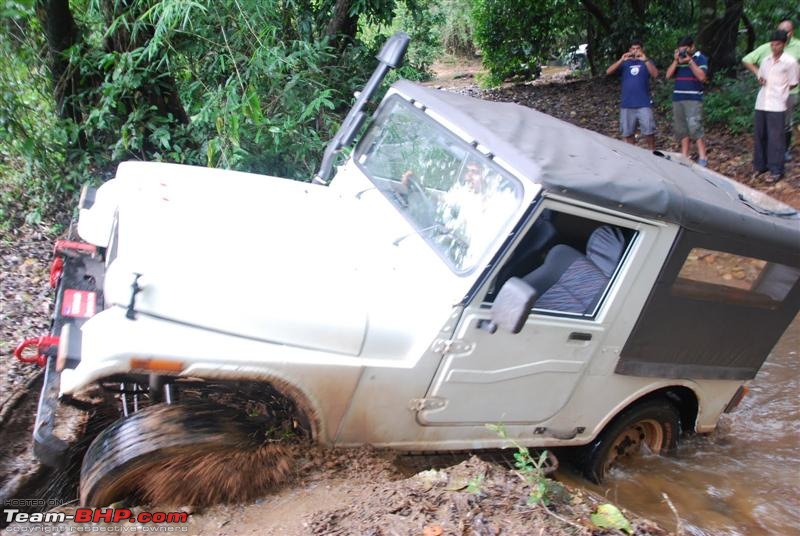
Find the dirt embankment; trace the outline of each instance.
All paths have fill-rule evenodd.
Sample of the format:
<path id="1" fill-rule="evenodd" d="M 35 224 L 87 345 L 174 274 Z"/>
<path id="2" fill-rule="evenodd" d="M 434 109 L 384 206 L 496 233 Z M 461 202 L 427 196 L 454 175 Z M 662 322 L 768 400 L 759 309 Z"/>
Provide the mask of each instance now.
<path id="1" fill-rule="evenodd" d="M 499 88 L 486 90 L 479 87 L 476 81 L 481 72 L 480 63 L 473 61 L 454 60 L 447 63 L 439 63 L 434 66 L 439 76 L 427 85 L 455 91 L 482 99 L 521 104 L 590 130 L 619 139 L 619 81 L 612 77 L 574 79 L 566 68 L 546 68 L 541 79 L 531 82 L 505 85 Z M 706 126 L 705 133 L 708 155 L 708 167 L 761 191 L 796 208 L 800 208 L 800 129 L 794 136 L 793 151 L 794 159 L 786 165 L 784 179 L 774 184 L 766 182 L 769 173 L 754 178 L 752 166 L 753 142 L 751 133 L 733 134 L 724 128 Z M 659 149 L 680 152 L 679 144 L 671 135 L 671 115 L 656 108 L 656 145 Z M 752 108 L 740 110 L 743 115 L 752 115 Z M 696 149 L 692 143 L 692 157 L 696 159 Z M 660 79 L 657 84 L 672 84 Z"/>

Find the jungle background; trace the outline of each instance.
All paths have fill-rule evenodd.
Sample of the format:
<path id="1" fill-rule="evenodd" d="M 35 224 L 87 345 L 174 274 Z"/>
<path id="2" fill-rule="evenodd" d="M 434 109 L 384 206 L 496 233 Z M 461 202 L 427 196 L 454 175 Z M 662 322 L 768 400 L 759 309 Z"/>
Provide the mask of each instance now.
<path id="1" fill-rule="evenodd" d="M 648 54 L 664 70 L 680 35 L 695 34 L 699 48 L 710 57 L 713 76 L 706 100 L 706 123 L 734 136 L 749 133 L 756 83 L 740 66 L 741 56 L 766 39 L 781 17 L 798 18 L 798 5 L 785 1 L 681 0 L 667 3 L 639 0 L 218 0 L 0 0 L 0 225 L 5 232 L 24 224 L 37 225 L 64 211 L 84 181 L 100 182 L 112 175 L 117 162 L 130 159 L 174 162 L 242 170 L 306 180 L 313 175 L 325 146 L 376 63 L 373 57 L 387 36 L 402 28 L 412 37 L 404 67 L 391 74 L 386 85 L 398 76 L 422 81 L 432 77 L 432 64 L 457 57 L 480 62 L 484 68 L 477 80 L 483 88 L 523 84 L 540 76 L 544 65 L 564 62 L 579 44 L 588 44 L 587 58 L 572 75 L 584 82 L 552 90 L 561 100 L 550 113 L 572 115 L 593 93 L 607 95 L 606 116 L 582 116 L 578 124 L 608 133 L 617 95 L 604 85 L 617 82 L 595 78 L 623 52 L 632 36 L 643 37 Z M 669 107 L 669 86 L 656 87 L 657 103 L 663 114 Z M 508 98 L 536 106 L 530 96 Z"/>

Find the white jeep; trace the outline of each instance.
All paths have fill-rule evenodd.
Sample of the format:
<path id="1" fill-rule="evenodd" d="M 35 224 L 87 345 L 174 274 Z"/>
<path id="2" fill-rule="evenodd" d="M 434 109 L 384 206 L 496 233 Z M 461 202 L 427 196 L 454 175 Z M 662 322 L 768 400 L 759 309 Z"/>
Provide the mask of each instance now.
<path id="1" fill-rule="evenodd" d="M 710 432 L 723 412 L 732 410 L 800 306 L 800 219 L 796 211 L 716 173 L 590 132 L 519 105 L 488 102 L 400 81 L 390 88 L 359 140 L 328 185 L 216 169 L 143 162 L 120 164 L 115 178 L 82 196 L 78 231 L 83 243 L 60 243 L 53 279 L 58 286 L 53 338 L 42 350 L 47 373 L 35 435 L 38 456 L 56 462 L 65 445 L 52 433 L 56 401 L 71 402 L 90 386 L 102 386 L 123 409 L 123 420 L 154 407 L 179 401 L 184 390 L 220 389 L 222 385 L 261 386 L 291 412 L 294 426 L 322 445 L 378 447 L 423 452 L 498 448 L 506 442 L 485 424 L 502 422 L 509 437 L 529 447 L 583 446 L 582 463 L 589 478 L 600 479 L 612 464 L 645 445 L 657 453 L 674 448 L 681 431 Z M 330 148 L 316 182 L 323 182 L 339 149 L 348 146 L 365 121 L 361 105 L 375 90 L 367 89 Z M 114 450 L 115 435 L 105 434 L 105 448 Z M 397 63 L 383 52 L 382 67 Z M 137 456 L 154 455 L 145 444 Z"/>

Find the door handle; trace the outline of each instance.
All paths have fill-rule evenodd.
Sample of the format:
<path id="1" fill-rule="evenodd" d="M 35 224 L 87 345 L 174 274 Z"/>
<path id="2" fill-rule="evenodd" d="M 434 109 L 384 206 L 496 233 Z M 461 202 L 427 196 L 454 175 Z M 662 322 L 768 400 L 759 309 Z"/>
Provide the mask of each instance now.
<path id="1" fill-rule="evenodd" d="M 575 341 L 586 342 L 591 341 L 593 335 L 589 333 L 579 332 L 571 332 L 568 338 L 568 341 Z"/>

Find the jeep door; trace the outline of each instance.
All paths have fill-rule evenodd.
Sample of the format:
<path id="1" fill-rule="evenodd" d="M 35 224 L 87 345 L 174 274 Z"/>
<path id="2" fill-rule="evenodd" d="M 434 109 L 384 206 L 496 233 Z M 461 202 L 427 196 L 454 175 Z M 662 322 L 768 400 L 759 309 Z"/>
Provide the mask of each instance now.
<path id="1" fill-rule="evenodd" d="M 610 306 L 623 298 L 652 247 L 655 228 L 642 223 L 549 200 L 536 210 L 536 221 L 516 242 L 514 249 L 496 271 L 485 279 L 472 302 L 467 304 L 450 341 L 444 342 L 442 360 L 417 419 L 423 424 L 535 423 L 549 419 L 566 404 L 594 356 L 605 350 L 604 342 L 622 308 Z M 492 334 L 490 327 L 491 303 L 502 282 L 510 276 L 523 277 L 540 268 L 549 269 L 550 259 L 563 249 L 584 269 L 604 268 L 605 275 L 590 285 L 591 276 L 571 265 L 565 269 L 562 262 L 554 276 L 561 282 L 573 278 L 572 287 L 544 289 L 537 289 L 539 296 L 521 331 L 515 334 L 499 329 Z M 629 330 L 639 311 L 629 312 L 621 330 Z M 597 240 L 597 236 L 611 232 L 612 253 L 606 240 Z M 577 303 L 568 303 L 573 296 L 580 298 Z M 581 292 L 593 294 L 582 298 Z M 542 251 L 528 251 L 537 247 Z"/>

